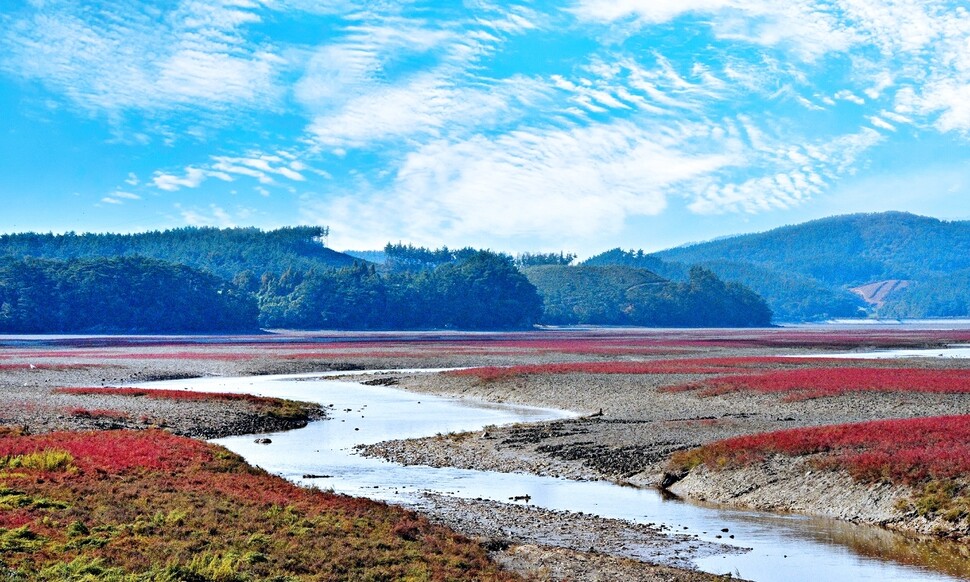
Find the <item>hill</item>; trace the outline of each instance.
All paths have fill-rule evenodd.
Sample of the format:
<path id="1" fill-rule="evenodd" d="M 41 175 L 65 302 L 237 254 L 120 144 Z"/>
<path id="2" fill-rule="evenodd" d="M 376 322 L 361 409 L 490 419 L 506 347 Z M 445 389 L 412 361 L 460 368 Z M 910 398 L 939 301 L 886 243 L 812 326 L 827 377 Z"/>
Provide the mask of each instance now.
<path id="1" fill-rule="evenodd" d="M 970 277 L 970 221 L 951 222 L 899 212 L 884 213 L 837 216 L 749 235 L 744 235 L 642 255 L 644 261 L 661 262 L 667 270 L 683 269 L 687 265 L 699 265 L 709 269 L 725 280 L 742 283 L 764 297 L 780 321 L 812 320 L 870 314 L 893 317 L 970 316 L 970 288 L 965 283 Z M 869 298 L 862 289 L 872 289 L 875 283 L 894 281 L 891 290 Z M 610 252 L 589 260 L 591 265 L 610 260 Z M 627 262 L 638 253 L 618 251 Z"/>
<path id="2" fill-rule="evenodd" d="M 709 271 L 699 268 L 690 268 L 686 281 L 671 281 L 645 269 L 619 265 L 603 266 L 589 266 L 547 265 L 525 268 L 524 273 L 543 298 L 543 313 L 540 323 L 555 325 L 591 324 L 596 325 L 627 325 L 665 327 L 752 327 L 769 325 L 771 313 L 764 301 L 750 290 L 741 285 L 722 281 Z"/>
<path id="3" fill-rule="evenodd" d="M 25 233 L 0 235 L 0 255 L 18 259 L 27 257 L 62 261 L 66 260 L 132 256 L 139 256 L 184 265 L 205 271 L 230 281 L 239 274 L 247 272 L 256 277 L 268 272 L 278 274 L 290 269 L 304 271 L 314 268 L 338 268 L 352 265 L 356 259 L 348 255 L 334 251 L 324 246 L 323 240 L 328 233 L 328 228 L 302 226 L 266 231 L 255 228 L 199 228 L 193 227 L 133 234 L 55 234 Z"/>
<path id="4" fill-rule="evenodd" d="M 62 261 L 0 258 L 0 333 L 180 333 L 252 331 L 257 329 L 257 304 L 255 298 L 213 275 L 186 266 L 138 257 L 91 258 Z"/>

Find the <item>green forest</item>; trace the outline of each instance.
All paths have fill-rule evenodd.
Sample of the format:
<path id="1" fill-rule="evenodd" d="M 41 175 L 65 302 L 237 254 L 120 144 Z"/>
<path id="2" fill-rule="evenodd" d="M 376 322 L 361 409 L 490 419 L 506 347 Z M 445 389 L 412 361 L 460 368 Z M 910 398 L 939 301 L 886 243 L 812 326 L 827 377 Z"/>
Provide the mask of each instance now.
<path id="1" fill-rule="evenodd" d="M 359 263 L 347 268 L 304 272 L 288 270 L 279 276 L 265 275 L 255 291 L 260 307 L 259 324 L 265 328 L 340 329 L 432 329 L 447 328 L 476 330 L 529 328 L 540 320 L 542 304 L 534 286 L 519 272 L 508 257 L 486 251 L 476 251 L 432 268 L 382 273 L 372 264 Z"/>
<path id="2" fill-rule="evenodd" d="M 116 257 L 60 261 L 0 258 L 0 332 L 13 333 L 105 333 L 109 332 L 142 333 L 149 332 L 182 333 L 246 331 L 255 329 L 258 312 L 255 298 L 214 275 L 186 266 L 138 257 Z"/>
<path id="3" fill-rule="evenodd" d="M 329 228 L 301 226 L 277 229 L 268 232 L 255 228 L 233 228 L 191 227 L 134 234 L 49 234 L 27 233 L 0 235 L 0 256 L 27 257 L 60 260 L 138 256 L 184 265 L 205 271 L 227 280 L 246 270 L 281 273 L 287 269 L 308 270 L 312 268 L 329 268 L 350 266 L 355 259 L 327 248 L 324 242 L 329 233 Z"/>
<path id="4" fill-rule="evenodd" d="M 278 328 L 301 329 L 453 329 L 486 330 L 526 329 L 538 324 L 563 325 L 743 326 L 768 325 L 772 312 L 758 296 L 738 283 L 725 283 L 709 270 L 684 268 L 682 280 L 672 280 L 632 266 L 601 268 L 571 265 L 576 256 L 568 253 L 524 253 L 516 257 L 478 249 L 430 249 L 397 243 L 369 255 L 379 262 L 364 261 L 324 247 L 328 230 L 320 227 L 297 227 L 274 230 L 190 228 L 130 235 L 102 234 L 0 234 L 0 333 L 76 333 L 223 332 Z"/>
<path id="5" fill-rule="evenodd" d="M 658 327 L 756 327 L 770 325 L 772 313 L 763 299 L 749 289 L 737 283 L 725 283 L 710 271 L 699 267 L 689 268 L 686 281 L 670 281 L 648 270 L 625 266 L 576 266 L 548 265 L 525 269 L 526 276 L 538 289 L 544 300 L 542 323 L 552 325 L 624 325 Z"/>

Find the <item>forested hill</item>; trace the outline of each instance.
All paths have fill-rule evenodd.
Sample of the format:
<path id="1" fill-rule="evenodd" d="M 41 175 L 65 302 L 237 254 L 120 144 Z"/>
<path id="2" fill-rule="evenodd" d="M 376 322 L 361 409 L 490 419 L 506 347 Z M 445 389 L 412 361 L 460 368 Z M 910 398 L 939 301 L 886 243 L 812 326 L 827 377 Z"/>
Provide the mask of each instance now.
<path id="1" fill-rule="evenodd" d="M 531 283 L 535 285 L 543 299 L 542 323 L 553 325 L 591 324 L 596 325 L 628 325 L 658 327 L 756 327 L 769 325 L 773 315 L 764 300 L 749 289 L 737 283 L 726 283 L 707 270 L 697 267 L 689 269 L 686 281 L 669 281 L 648 270 L 628 266 L 546 265 L 525 268 L 524 272 Z"/>
<path id="2" fill-rule="evenodd" d="M 251 331 L 257 329 L 258 306 L 254 297 L 217 277 L 186 266 L 138 257 L 95 258 L 60 261 L 0 257 L 0 333 L 182 333 Z"/>
<path id="3" fill-rule="evenodd" d="M 732 259 L 774 269 L 785 269 L 831 284 L 855 286 L 886 279 L 918 279 L 947 274 L 970 268 L 970 221 L 950 222 L 905 213 L 892 212 L 877 214 L 861 214 L 832 217 L 758 233 L 676 248 L 654 254 L 660 259 L 692 264 Z"/>
<path id="4" fill-rule="evenodd" d="M 662 273 L 684 272 L 688 265 L 701 265 L 725 280 L 745 284 L 765 298 L 776 315 L 776 321 L 810 320 L 871 314 L 888 317 L 970 316 L 970 287 L 963 283 L 970 279 L 970 221 L 950 222 L 898 212 L 861 214 L 832 217 L 758 233 L 685 246 L 651 254 L 615 250 L 591 259 L 590 264 L 642 264 Z M 895 290 L 875 300 L 860 288 L 883 282 Z"/>
<path id="5" fill-rule="evenodd" d="M 255 228 L 201 228 L 191 227 L 134 234 L 49 234 L 29 233 L 0 235 L 0 257 L 64 260 L 132 256 L 145 257 L 188 266 L 206 271 L 227 280 L 232 280 L 236 275 L 247 271 L 257 277 L 267 272 L 280 273 L 289 269 L 304 271 L 314 268 L 331 268 L 351 266 L 354 262 L 354 258 L 325 247 L 323 241 L 328 233 L 328 228 L 302 226 L 265 231 Z"/>

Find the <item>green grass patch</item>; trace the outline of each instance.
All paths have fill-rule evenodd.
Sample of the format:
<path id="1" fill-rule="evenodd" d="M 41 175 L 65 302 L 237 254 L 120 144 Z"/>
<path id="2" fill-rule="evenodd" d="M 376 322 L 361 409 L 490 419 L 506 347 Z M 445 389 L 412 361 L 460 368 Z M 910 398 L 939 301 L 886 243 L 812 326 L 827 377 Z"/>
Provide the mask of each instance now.
<path id="1" fill-rule="evenodd" d="M 25 454 L 0 457 L 0 470 L 9 469 L 27 469 L 41 471 L 65 471 L 73 468 L 73 458 L 69 452 L 53 449 L 47 449 Z"/>

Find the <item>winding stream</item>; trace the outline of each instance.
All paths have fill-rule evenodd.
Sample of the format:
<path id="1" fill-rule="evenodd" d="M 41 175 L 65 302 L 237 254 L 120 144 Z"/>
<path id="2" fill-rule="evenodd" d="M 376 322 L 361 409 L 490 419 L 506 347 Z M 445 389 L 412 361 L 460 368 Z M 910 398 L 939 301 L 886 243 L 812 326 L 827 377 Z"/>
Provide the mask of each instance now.
<path id="1" fill-rule="evenodd" d="M 393 388 L 329 379 L 340 373 L 242 378 L 211 378 L 150 383 L 150 387 L 245 393 L 312 401 L 328 407 L 330 419 L 310 424 L 304 429 L 269 435 L 272 444 L 256 444 L 252 436 L 224 438 L 214 441 L 243 456 L 249 462 L 295 482 L 403 505 L 413 505 L 419 492 L 428 491 L 461 497 L 506 501 L 510 495 L 530 494 L 531 504 L 548 509 L 575 511 L 645 523 L 664 524 L 675 532 L 695 535 L 701 540 L 752 549 L 742 554 L 734 550 L 694 560 L 700 570 L 716 573 L 728 572 L 756 581 L 879 580 L 958 580 L 970 577 L 970 563 L 964 547 L 945 543 L 919 543 L 877 528 L 855 526 L 834 520 L 707 507 L 662 498 L 658 491 L 619 486 L 605 482 L 581 482 L 524 474 L 508 474 L 446 468 L 413 467 L 360 457 L 353 452 L 354 445 L 458 431 L 479 430 L 488 425 L 539 421 L 574 416 L 564 411 L 519 406 L 490 404 L 412 393 Z M 718 539 L 723 527 L 729 529 L 734 539 Z"/>

